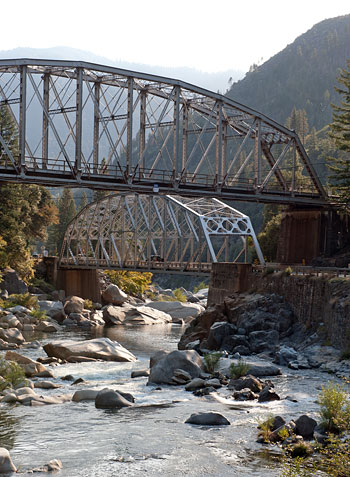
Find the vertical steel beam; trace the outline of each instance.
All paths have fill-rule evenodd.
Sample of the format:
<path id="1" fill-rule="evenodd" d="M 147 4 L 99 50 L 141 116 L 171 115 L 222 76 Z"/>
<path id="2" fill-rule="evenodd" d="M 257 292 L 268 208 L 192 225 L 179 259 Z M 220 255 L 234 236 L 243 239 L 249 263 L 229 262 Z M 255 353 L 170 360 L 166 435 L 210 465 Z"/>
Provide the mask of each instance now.
<path id="1" fill-rule="evenodd" d="M 49 110 L 49 84 L 50 76 L 47 72 L 43 76 L 43 109 L 42 132 L 42 168 L 47 170 L 48 156 L 49 132 L 48 112 Z"/>
<path id="2" fill-rule="evenodd" d="M 227 167 L 226 163 L 227 157 L 227 124 L 226 120 L 223 124 L 223 132 L 222 137 L 223 135 L 222 150 L 222 165 L 221 176 L 224 177 L 226 176 Z"/>
<path id="3" fill-rule="evenodd" d="M 173 139 L 173 172 L 174 178 L 175 180 L 178 176 L 180 166 L 179 162 L 180 144 L 180 88 L 178 85 L 176 88 L 174 104 L 174 110 Z"/>
<path id="4" fill-rule="evenodd" d="M 132 163 L 132 156 L 133 134 L 132 128 L 133 124 L 133 92 L 134 80 L 130 77 L 128 80 L 128 100 L 127 109 L 128 107 L 127 114 L 127 139 L 126 162 L 126 171 L 127 175 L 131 174 L 133 164 Z"/>
<path id="5" fill-rule="evenodd" d="M 261 183 L 261 173 L 262 167 L 261 160 L 262 162 L 261 149 L 261 120 L 257 118 L 257 123 L 255 133 L 255 183 L 256 191 L 258 191 L 258 189 Z"/>
<path id="6" fill-rule="evenodd" d="M 27 92 L 27 65 L 22 65 L 20 73 L 20 102 L 19 125 L 19 151 L 21 172 L 24 173 L 25 171 L 25 154 L 26 136 L 25 138 L 26 132 L 26 114 Z"/>
<path id="7" fill-rule="evenodd" d="M 100 120 L 99 116 L 100 98 L 100 91 L 101 85 L 98 81 L 94 83 L 94 120 L 93 143 L 93 173 L 96 174 L 98 173 L 99 161 L 99 126 Z"/>
<path id="8" fill-rule="evenodd" d="M 186 103 L 184 101 L 183 108 L 183 118 L 182 139 L 182 156 L 181 171 L 183 171 L 185 167 L 185 165 L 187 161 L 187 152 L 188 132 L 188 108 Z"/>
<path id="9" fill-rule="evenodd" d="M 296 167 L 296 144 L 294 139 L 293 142 L 293 153 L 292 151 L 293 156 L 292 173 L 291 191 L 291 195 L 293 196 L 295 195 L 295 191 Z"/>
<path id="10" fill-rule="evenodd" d="M 79 67 L 76 70 L 77 77 L 76 82 L 76 134 L 75 157 L 75 165 L 74 170 L 79 180 L 81 173 L 81 166 L 82 144 L 82 120 L 83 98 L 83 69 Z"/>
<path id="11" fill-rule="evenodd" d="M 140 166 L 142 170 L 142 174 L 144 172 L 143 170 L 145 167 L 145 159 L 143 155 L 144 154 L 146 139 L 146 103 L 147 95 L 146 90 L 142 90 L 140 93 L 140 120 L 139 143 L 139 156 Z"/>
<path id="12" fill-rule="evenodd" d="M 217 105 L 216 118 L 216 182 L 219 182 L 219 178 L 222 172 L 222 103 L 218 101 Z"/>

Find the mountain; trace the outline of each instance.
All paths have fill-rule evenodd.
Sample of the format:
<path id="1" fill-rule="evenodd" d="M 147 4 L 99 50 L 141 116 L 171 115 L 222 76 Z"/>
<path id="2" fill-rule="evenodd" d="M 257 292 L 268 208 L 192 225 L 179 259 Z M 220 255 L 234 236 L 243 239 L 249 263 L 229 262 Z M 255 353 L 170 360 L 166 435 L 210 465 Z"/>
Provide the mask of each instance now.
<path id="1" fill-rule="evenodd" d="M 227 93 L 228 97 L 253 108 L 280 122 L 284 123 L 294 106 L 298 109 L 305 109 L 308 117 L 310 128 L 320 129 L 332 120 L 332 114 L 331 103 L 339 103 L 338 93 L 334 90 L 340 70 L 346 66 L 346 60 L 350 58 L 350 14 L 322 21 L 300 36 L 291 44 L 260 66 L 255 66 L 244 78 L 233 84 Z"/>
<path id="2" fill-rule="evenodd" d="M 36 48 L 17 48 L 5 51 L 0 51 L 0 59 L 22 58 L 47 59 L 56 59 L 82 61 L 117 67 L 125 69 L 174 78 L 196 85 L 215 92 L 219 91 L 222 92 L 226 91 L 230 83 L 243 77 L 243 71 L 231 70 L 213 73 L 199 71 L 193 68 L 183 67 L 166 67 L 127 62 L 123 61 L 114 61 L 102 56 L 99 56 L 87 51 L 61 46 L 59 47 L 38 49 Z"/>

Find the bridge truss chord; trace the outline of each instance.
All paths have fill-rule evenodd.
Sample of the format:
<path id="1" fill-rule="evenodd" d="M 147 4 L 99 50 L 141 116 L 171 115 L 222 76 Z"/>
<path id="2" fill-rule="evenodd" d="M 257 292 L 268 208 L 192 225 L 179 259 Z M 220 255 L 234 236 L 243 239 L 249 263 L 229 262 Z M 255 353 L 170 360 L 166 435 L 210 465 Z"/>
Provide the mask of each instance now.
<path id="1" fill-rule="evenodd" d="M 219 261 L 236 262 L 243 258 L 246 263 L 248 251 L 248 238 L 250 237 L 261 264 L 265 264 L 254 230 L 248 217 L 217 199 L 197 198 L 186 198 L 179 196 L 145 195 L 121 193 L 110 195 L 85 207 L 71 222 L 67 228 L 59 262 L 61 268 L 91 268 L 114 269 L 202 274 L 210 274 L 211 263 Z"/>
<path id="2" fill-rule="evenodd" d="M 6 110 L 17 129 L 18 147 L 12 148 L 13 140 L 0 132 L 0 181 L 24 182 L 55 186 L 87 187 L 97 189 L 143 193 L 152 193 L 155 186 L 164 194 L 263 202 L 268 203 L 303 204 L 322 207 L 327 205 L 327 196 L 297 134 L 265 116 L 226 97 L 178 80 L 83 62 L 25 59 L 0 60 L 0 113 Z"/>

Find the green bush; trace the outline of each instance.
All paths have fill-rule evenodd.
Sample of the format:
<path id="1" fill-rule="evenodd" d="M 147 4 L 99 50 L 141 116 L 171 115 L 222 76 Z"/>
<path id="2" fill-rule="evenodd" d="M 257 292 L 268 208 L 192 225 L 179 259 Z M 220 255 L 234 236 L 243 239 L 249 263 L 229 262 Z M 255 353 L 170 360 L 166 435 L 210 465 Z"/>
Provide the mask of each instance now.
<path id="1" fill-rule="evenodd" d="M 265 443 L 269 443 L 273 433 L 272 429 L 275 417 L 273 415 L 269 415 L 264 420 L 259 422 L 258 427 L 259 431 L 258 433 L 258 437 L 264 441 Z"/>
<path id="2" fill-rule="evenodd" d="M 348 397 L 348 395 L 343 386 L 334 383 L 330 383 L 326 386 L 322 386 L 322 390 L 318 397 L 318 402 L 320 406 L 321 425 L 323 426 L 326 431 L 339 433 L 341 431 L 350 429 L 350 403 Z"/>
<path id="3" fill-rule="evenodd" d="M 13 294 L 9 296 L 6 300 L 3 300 L 5 308 L 10 308 L 18 305 L 23 306 L 29 309 L 39 309 L 37 297 L 30 294 L 31 293 L 26 293 L 24 294 Z"/>
<path id="4" fill-rule="evenodd" d="M 94 310 L 94 306 L 92 301 L 89 299 L 85 299 L 84 302 L 84 309 L 90 310 Z"/>
<path id="5" fill-rule="evenodd" d="M 292 268 L 289 266 L 290 267 L 286 267 L 286 269 L 284 271 L 285 275 L 290 276 L 293 272 Z"/>
<path id="6" fill-rule="evenodd" d="M 182 289 L 178 288 L 174 290 L 174 294 L 177 301 L 183 302 L 183 303 L 187 301 L 187 299 L 185 295 L 181 290 Z"/>
<path id="7" fill-rule="evenodd" d="M 208 285 L 203 281 L 201 282 L 196 286 L 194 286 L 193 291 L 193 293 L 196 293 L 202 289 L 208 288 Z"/>
<path id="8" fill-rule="evenodd" d="M 30 316 L 32 316 L 38 320 L 39 321 L 47 321 L 49 318 L 44 311 L 42 311 L 38 309 L 37 309 L 30 312 Z"/>
<path id="9" fill-rule="evenodd" d="M 122 290 L 126 293 L 132 295 L 137 296 L 141 296 L 148 288 L 151 283 L 152 279 L 152 273 L 146 272 L 119 271 L 110 270 L 105 270 L 104 273 L 108 276 L 112 283 L 118 286 Z"/>
<path id="10" fill-rule="evenodd" d="M 251 366 L 242 359 L 240 358 L 237 363 L 238 364 L 231 363 L 229 370 L 229 377 L 234 379 L 238 379 L 241 377 L 246 375 L 249 371 L 251 367 Z"/>
<path id="11" fill-rule="evenodd" d="M 55 287 L 51 284 L 42 279 L 40 279 L 35 277 L 30 280 L 30 285 L 40 288 L 44 293 L 50 293 L 55 290 Z"/>
<path id="12" fill-rule="evenodd" d="M 212 353 L 208 353 L 204 356 L 204 360 L 206 371 L 211 374 L 215 373 L 215 372 L 218 368 L 220 359 L 221 357 L 221 353 L 219 352 L 214 352 Z"/>
<path id="13" fill-rule="evenodd" d="M 25 374 L 23 368 L 17 363 L 12 361 L 8 361 L 3 358 L 0 358 L 0 376 L 2 379 L 0 382 L 0 391 L 2 391 L 8 387 L 14 387 L 25 380 Z"/>

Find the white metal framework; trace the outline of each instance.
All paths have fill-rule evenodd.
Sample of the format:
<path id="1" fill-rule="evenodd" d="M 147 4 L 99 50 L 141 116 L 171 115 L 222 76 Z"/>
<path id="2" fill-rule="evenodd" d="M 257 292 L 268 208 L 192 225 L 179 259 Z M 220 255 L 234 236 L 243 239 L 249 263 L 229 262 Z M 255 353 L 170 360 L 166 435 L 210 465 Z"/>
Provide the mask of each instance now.
<path id="1" fill-rule="evenodd" d="M 327 196 L 297 134 L 262 114 L 226 97 L 178 80 L 84 62 L 30 59 L 0 60 L 0 112 L 6 110 L 18 130 L 18 148 L 13 150 L 10 139 L 0 132 L 0 181 L 23 181 L 56 186 L 69 186 L 142 193 L 152 193 L 153 185 L 157 184 L 161 193 L 201 197 L 217 197 L 223 199 L 320 206 L 327 206 Z"/>
<path id="2" fill-rule="evenodd" d="M 210 273 L 211 263 L 219 261 L 234 262 L 244 258 L 247 262 L 248 237 L 251 237 L 261 264 L 265 263 L 249 217 L 245 215 L 215 198 L 187 198 L 175 196 L 127 194 L 123 193 L 110 195 L 103 199 L 88 205 L 74 218 L 67 228 L 60 258 L 60 267 L 68 267 L 164 271 L 199 273 Z"/>

